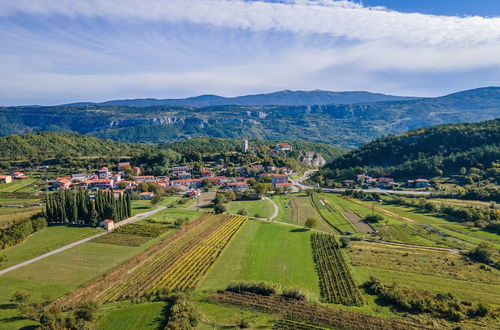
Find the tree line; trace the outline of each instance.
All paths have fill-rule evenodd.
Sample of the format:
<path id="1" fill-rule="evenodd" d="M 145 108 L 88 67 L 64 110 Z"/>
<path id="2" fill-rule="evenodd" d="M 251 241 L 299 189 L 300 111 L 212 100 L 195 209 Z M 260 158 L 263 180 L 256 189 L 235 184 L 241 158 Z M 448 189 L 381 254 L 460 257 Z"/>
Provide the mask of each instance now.
<path id="1" fill-rule="evenodd" d="M 39 231 L 47 226 L 47 221 L 42 212 L 40 212 L 21 222 L 4 229 L 0 229 L 0 250 L 13 246 L 21 242 L 33 233 Z"/>
<path id="2" fill-rule="evenodd" d="M 56 193 L 48 195 L 46 205 L 46 215 L 48 222 L 55 223 L 78 223 L 93 226 L 97 226 L 100 221 L 107 219 L 111 219 L 117 222 L 130 217 L 131 215 L 131 202 L 129 194 L 121 194 L 116 198 L 113 191 L 106 192 L 100 191 L 93 193 L 92 197 L 88 190 L 77 190 L 75 191 L 60 191 Z"/>

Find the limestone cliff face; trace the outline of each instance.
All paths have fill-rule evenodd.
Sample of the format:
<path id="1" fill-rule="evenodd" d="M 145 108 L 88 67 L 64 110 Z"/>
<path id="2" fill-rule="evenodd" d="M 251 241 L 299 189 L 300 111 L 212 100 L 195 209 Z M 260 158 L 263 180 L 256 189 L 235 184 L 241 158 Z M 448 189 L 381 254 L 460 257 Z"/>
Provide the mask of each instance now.
<path id="1" fill-rule="evenodd" d="M 299 157 L 299 161 L 301 161 L 305 166 L 316 168 L 324 166 L 326 162 L 322 155 L 318 153 L 312 152 L 302 152 L 300 156 Z"/>

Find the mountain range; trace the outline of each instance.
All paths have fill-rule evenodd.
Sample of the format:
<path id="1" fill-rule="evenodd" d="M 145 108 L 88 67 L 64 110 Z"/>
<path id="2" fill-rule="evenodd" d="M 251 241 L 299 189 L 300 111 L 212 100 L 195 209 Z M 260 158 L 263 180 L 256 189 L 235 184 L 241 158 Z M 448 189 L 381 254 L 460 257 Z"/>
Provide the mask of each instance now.
<path id="1" fill-rule="evenodd" d="M 180 106 L 176 105 L 133 106 L 102 104 L 78 104 L 43 107 L 39 106 L 5 107 L 0 108 L 0 135 L 50 131 L 85 134 L 119 141 L 151 143 L 167 142 L 202 136 L 275 140 L 303 140 L 326 143 L 350 148 L 355 147 L 386 134 L 398 134 L 414 129 L 440 124 L 484 121 L 500 117 L 500 87 L 486 87 L 456 93 L 440 97 L 345 104 L 302 104 L 306 98 L 300 96 L 297 104 L 287 105 L 256 105 L 272 102 L 255 96 L 255 105 Z"/>
<path id="2" fill-rule="evenodd" d="M 233 97 L 224 97 L 216 95 L 203 95 L 180 99 L 153 99 L 155 98 L 115 100 L 98 103 L 84 102 L 69 104 L 78 106 L 85 105 L 116 106 L 142 107 L 155 106 L 177 106 L 200 107 L 229 105 L 250 106 L 283 105 L 281 106 L 301 105 L 350 104 L 368 102 L 393 101 L 398 101 L 415 99 L 415 97 L 403 97 L 363 91 L 344 91 L 340 92 L 316 90 L 312 91 L 297 91 L 285 90 L 272 93 L 249 95 Z"/>

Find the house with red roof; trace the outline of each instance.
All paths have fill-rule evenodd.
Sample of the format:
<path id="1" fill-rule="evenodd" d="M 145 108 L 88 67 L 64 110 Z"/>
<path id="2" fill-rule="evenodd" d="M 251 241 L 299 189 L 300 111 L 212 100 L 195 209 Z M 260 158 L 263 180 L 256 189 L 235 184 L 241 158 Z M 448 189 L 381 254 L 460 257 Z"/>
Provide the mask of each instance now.
<path id="1" fill-rule="evenodd" d="M 27 176 L 22 172 L 16 172 L 12 173 L 12 178 L 16 180 L 21 180 L 27 178 Z"/>
<path id="2" fill-rule="evenodd" d="M 0 184 L 2 183 L 6 184 L 4 183 L 11 183 L 12 181 L 12 176 L 8 175 L 0 175 Z"/>
<path id="3" fill-rule="evenodd" d="M 193 186 L 197 187 L 201 185 L 201 179 L 180 179 L 178 180 L 171 180 L 170 185 L 175 187 L 176 186 Z"/>
<path id="4" fill-rule="evenodd" d="M 288 174 L 273 174 L 271 184 L 274 186 L 272 187 L 277 187 L 277 184 L 287 183 L 289 182 L 289 178 Z"/>
<path id="5" fill-rule="evenodd" d="M 245 181 L 240 181 L 238 182 L 227 182 L 226 184 L 226 188 L 232 190 L 236 192 L 240 192 L 245 191 L 249 188 L 249 184 Z"/>
<path id="6" fill-rule="evenodd" d="M 53 182 L 52 183 L 52 189 L 57 190 L 66 190 L 70 189 L 71 183 L 71 177 L 59 177 Z"/>
<path id="7" fill-rule="evenodd" d="M 138 183 L 147 182 L 153 182 L 155 181 L 155 177 L 150 175 L 146 176 L 138 176 L 137 175 L 136 180 Z"/>
<path id="8" fill-rule="evenodd" d="M 143 192 L 139 194 L 140 198 L 146 200 L 150 200 L 154 197 L 154 193 L 152 192 Z"/>

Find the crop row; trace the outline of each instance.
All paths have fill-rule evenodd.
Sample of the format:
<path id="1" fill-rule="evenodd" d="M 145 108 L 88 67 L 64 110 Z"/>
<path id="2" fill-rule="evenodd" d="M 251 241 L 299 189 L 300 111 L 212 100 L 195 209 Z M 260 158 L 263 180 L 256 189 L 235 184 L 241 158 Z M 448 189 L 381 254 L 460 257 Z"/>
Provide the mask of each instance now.
<path id="1" fill-rule="evenodd" d="M 121 281 L 117 283 L 104 293 L 100 295 L 99 300 L 106 302 L 121 300 L 132 297 L 139 297 L 149 293 L 158 287 L 158 282 L 163 278 L 170 268 L 199 245 L 199 243 L 220 229 L 233 216 L 225 215 L 213 215 L 205 219 L 203 223 L 196 227 L 187 235 L 181 236 L 163 249 L 159 251 L 140 267 L 131 272 Z"/>
<path id="2" fill-rule="evenodd" d="M 72 291 L 68 294 L 56 300 L 54 304 L 62 308 L 71 308 L 86 300 L 97 300 L 100 296 L 105 297 L 108 291 L 123 282 L 127 281 L 129 275 L 146 266 L 152 260 L 161 254 L 179 245 L 183 245 L 187 241 L 189 242 L 194 237 L 212 227 L 214 223 L 217 223 L 217 219 L 212 213 L 205 213 L 197 219 L 168 236 L 141 253 L 125 261 L 87 284 Z"/>
<path id="3" fill-rule="evenodd" d="M 313 325 L 302 322 L 292 320 L 288 319 L 279 319 L 274 322 L 272 330 L 289 330 L 287 329 L 294 330 L 327 330 L 328 328 Z"/>
<path id="4" fill-rule="evenodd" d="M 219 303 L 223 303 L 245 307 L 274 315 L 278 315 L 283 318 L 329 328 L 352 329 L 384 330 L 389 329 L 430 329 L 423 324 L 416 324 L 405 321 L 390 319 L 367 315 L 356 312 L 332 308 L 324 305 L 301 300 L 287 299 L 277 295 L 264 296 L 250 293 L 235 293 L 226 291 L 224 292 L 211 295 L 211 299 Z"/>
<path id="5" fill-rule="evenodd" d="M 312 245 L 316 266 L 320 280 L 321 294 L 323 298 L 326 302 L 348 305 L 363 305 L 363 298 L 359 289 L 351 273 L 343 254 L 333 236 L 325 234 L 315 233 L 311 237 Z"/>
<path id="6" fill-rule="evenodd" d="M 239 216 L 233 216 L 230 220 L 226 221 L 222 227 L 201 242 L 174 265 L 170 268 L 161 281 L 157 285 L 158 288 L 165 288 L 169 290 L 186 290 L 193 289 L 201 280 L 207 272 L 209 268 L 215 261 L 229 241 L 241 226 L 246 218 Z"/>

